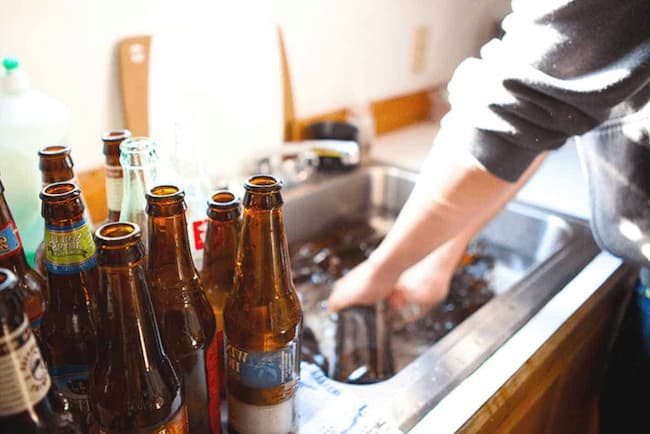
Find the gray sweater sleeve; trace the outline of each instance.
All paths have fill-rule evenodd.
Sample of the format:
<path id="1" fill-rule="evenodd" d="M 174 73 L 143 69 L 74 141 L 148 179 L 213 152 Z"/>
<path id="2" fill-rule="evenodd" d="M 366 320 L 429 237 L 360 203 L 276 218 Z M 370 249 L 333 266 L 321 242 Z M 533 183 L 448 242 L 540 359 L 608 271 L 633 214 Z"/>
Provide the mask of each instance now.
<path id="1" fill-rule="evenodd" d="M 473 156 L 490 172 L 508 181 L 515 181 L 540 152 L 560 147 L 570 136 L 582 134 L 610 118 L 631 111 L 648 100 L 650 85 L 650 0 L 513 0 L 513 11 L 504 21 L 505 36 L 500 40 L 493 40 L 481 49 L 481 59 L 469 58 L 459 65 L 449 85 L 451 109 L 442 121 L 440 136 L 468 147 Z"/>

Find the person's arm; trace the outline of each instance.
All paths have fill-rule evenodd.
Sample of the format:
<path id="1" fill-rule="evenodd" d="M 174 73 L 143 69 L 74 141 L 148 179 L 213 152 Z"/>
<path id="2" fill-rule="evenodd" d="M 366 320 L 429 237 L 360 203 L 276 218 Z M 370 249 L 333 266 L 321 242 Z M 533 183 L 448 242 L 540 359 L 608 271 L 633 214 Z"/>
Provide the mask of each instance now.
<path id="1" fill-rule="evenodd" d="M 330 309 L 337 310 L 354 303 L 370 304 L 389 294 L 402 272 L 488 214 L 487 208 L 492 204 L 503 202 L 513 194 L 513 185 L 541 152 L 559 147 L 570 137 L 588 131 L 609 117 L 615 107 L 647 86 L 650 80 L 650 41 L 646 22 L 650 12 L 650 3 L 646 0 L 568 0 L 551 2 L 514 1 L 512 13 L 504 25 L 506 33 L 502 41 L 493 41 L 482 50 L 482 59 L 468 59 L 459 66 L 449 86 L 451 110 L 442 121 L 440 133 L 421 173 L 419 181 L 389 234 L 372 256 L 336 284 L 330 300 Z"/>
<path id="2" fill-rule="evenodd" d="M 390 301 L 393 308 L 399 309 L 408 304 L 417 306 L 417 314 L 421 315 L 442 301 L 447 296 L 451 279 L 465 252 L 468 244 L 478 233 L 505 205 L 528 180 L 542 163 L 546 153 L 539 156 L 520 178 L 517 182 L 510 186 L 510 191 L 502 197 L 500 201 L 486 205 L 483 214 L 465 227 L 463 231 L 443 244 L 414 265 L 403 272 L 398 279 L 390 295 Z"/>
<path id="3" fill-rule="evenodd" d="M 419 181 L 386 238 L 367 260 L 337 282 L 329 301 L 329 309 L 336 311 L 353 304 L 371 304 L 390 295 L 398 285 L 398 280 L 404 271 L 415 265 L 414 274 L 430 268 L 431 272 L 427 277 L 421 274 L 416 279 L 433 279 L 422 292 L 409 294 L 400 301 L 417 302 L 428 308 L 446 293 L 446 287 L 437 286 L 450 279 L 453 270 L 467 243 L 486 222 L 490 220 L 519 189 L 542 161 L 541 156 L 530 168 L 525 176 L 515 183 L 503 181 L 483 169 L 470 154 L 458 155 L 458 149 L 434 146 L 421 172 Z M 435 287 L 440 289 L 439 293 L 432 292 Z"/>

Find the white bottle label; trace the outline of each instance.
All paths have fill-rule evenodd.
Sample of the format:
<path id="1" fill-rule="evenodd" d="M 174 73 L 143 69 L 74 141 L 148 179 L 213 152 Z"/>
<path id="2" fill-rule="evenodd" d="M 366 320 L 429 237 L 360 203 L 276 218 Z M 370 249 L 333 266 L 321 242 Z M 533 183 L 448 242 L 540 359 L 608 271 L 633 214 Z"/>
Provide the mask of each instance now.
<path id="1" fill-rule="evenodd" d="M 31 408 L 45 397 L 51 387 L 51 380 L 37 344 L 26 317 L 23 324 L 16 330 L 0 339 L 0 391 L 0 417 L 16 414 Z"/>
<path id="2" fill-rule="evenodd" d="M 121 208 L 123 189 L 123 172 L 121 166 L 117 166 L 105 165 L 105 174 L 107 205 L 109 210 L 115 211 L 119 211 Z"/>
<path id="3" fill-rule="evenodd" d="M 262 390 L 284 386 L 277 390 L 273 398 L 274 404 L 265 404 L 261 402 L 244 402 L 237 398 L 233 392 L 228 395 L 228 414 L 229 424 L 238 432 L 250 434 L 257 433 L 273 434 L 294 432 L 296 427 L 295 395 L 298 377 L 298 344 L 293 341 L 277 351 L 263 352 L 247 351 L 230 344 L 226 344 L 226 363 L 227 375 L 238 382 L 246 388 Z"/>
<path id="4" fill-rule="evenodd" d="M 283 434 L 295 432 L 296 424 L 295 404 L 293 398 L 275 405 L 262 406 L 244 403 L 229 395 L 228 398 L 228 423 L 240 433 L 253 434 Z"/>

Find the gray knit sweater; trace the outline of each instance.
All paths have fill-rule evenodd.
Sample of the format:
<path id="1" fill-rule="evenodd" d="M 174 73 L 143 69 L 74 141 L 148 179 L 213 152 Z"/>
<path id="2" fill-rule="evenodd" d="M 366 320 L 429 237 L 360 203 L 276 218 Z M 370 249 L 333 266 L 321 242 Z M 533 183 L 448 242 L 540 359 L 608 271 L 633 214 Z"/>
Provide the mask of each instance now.
<path id="1" fill-rule="evenodd" d="M 515 181 L 540 152 L 557 148 L 574 136 L 580 143 L 590 189 L 592 215 L 591 222 L 594 235 L 601 248 L 630 261 L 650 268 L 650 0 L 513 0 L 513 11 L 503 22 L 505 33 L 502 39 L 492 41 L 482 48 L 480 59 L 467 59 L 458 67 L 449 86 L 451 110 L 443 119 L 438 139 L 468 147 L 473 156 L 490 172 L 508 181 Z"/>
<path id="2" fill-rule="evenodd" d="M 451 110 L 443 121 L 443 130 L 468 146 L 475 157 L 492 173 L 508 181 L 515 181 L 540 152 L 561 146 L 569 137 L 585 133 L 609 119 L 631 113 L 649 101 L 650 89 L 650 0 L 512 0 L 513 13 L 504 20 L 505 37 L 483 46 L 480 59 L 468 59 L 459 66 L 449 86 Z"/>

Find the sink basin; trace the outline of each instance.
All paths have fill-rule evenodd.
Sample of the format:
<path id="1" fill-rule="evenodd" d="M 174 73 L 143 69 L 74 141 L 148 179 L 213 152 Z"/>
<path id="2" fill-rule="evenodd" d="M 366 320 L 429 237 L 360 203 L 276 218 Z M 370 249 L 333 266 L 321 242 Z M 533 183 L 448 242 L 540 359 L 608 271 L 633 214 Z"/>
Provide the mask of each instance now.
<path id="1" fill-rule="evenodd" d="M 340 384 L 374 405 L 381 407 L 402 430 L 408 431 L 444 396 L 477 368 L 569 281 L 599 252 L 586 222 L 523 203 L 513 201 L 485 227 L 477 237 L 490 247 L 490 253 L 495 259 L 494 297 L 437 342 L 429 344 L 414 337 L 406 346 L 414 351 L 401 351 L 396 356 L 398 373 L 385 381 L 367 385 Z M 405 202 L 415 183 L 418 175 L 394 167 L 371 165 L 344 174 L 319 176 L 286 192 L 284 210 L 289 244 L 310 239 L 348 216 L 366 216 L 371 225 L 388 228 Z M 311 314 L 305 311 L 306 323 Z"/>

